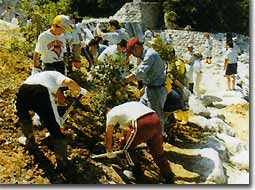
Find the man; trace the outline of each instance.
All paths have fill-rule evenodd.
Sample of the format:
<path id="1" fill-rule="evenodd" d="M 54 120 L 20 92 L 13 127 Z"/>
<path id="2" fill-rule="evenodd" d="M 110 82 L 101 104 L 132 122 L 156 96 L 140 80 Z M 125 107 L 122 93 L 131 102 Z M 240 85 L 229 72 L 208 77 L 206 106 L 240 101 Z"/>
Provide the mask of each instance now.
<path id="1" fill-rule="evenodd" d="M 95 41 L 99 44 L 98 51 L 98 56 L 100 56 L 100 55 L 108 46 L 102 43 L 104 42 L 103 38 L 99 36 L 95 36 L 94 40 L 95 38 Z"/>
<path id="2" fill-rule="evenodd" d="M 7 6 L 4 12 L 2 14 L 1 12 L 0 18 L 7 22 L 11 22 L 12 16 L 12 11 L 11 7 Z"/>
<path id="3" fill-rule="evenodd" d="M 56 71 L 42 71 L 44 72 L 37 73 L 28 77 L 19 89 L 17 96 L 16 107 L 17 111 L 17 115 L 19 118 L 19 122 L 21 126 L 21 130 L 26 138 L 26 147 L 29 149 L 34 147 L 35 143 L 35 138 L 33 132 L 32 121 L 30 116 L 29 111 L 33 111 L 38 114 L 52 136 L 54 140 L 54 152 L 56 157 L 57 163 L 57 168 L 61 171 L 68 169 L 67 149 L 67 145 L 63 135 L 60 130 L 60 119 L 55 102 L 55 97 L 57 92 L 60 87 L 68 87 L 73 93 L 77 95 L 80 93 L 84 95 L 86 94 L 87 90 L 81 88 L 76 82 L 69 78 Z"/>
<path id="4" fill-rule="evenodd" d="M 165 86 L 165 67 L 163 62 L 158 53 L 154 50 L 152 48 L 144 47 L 142 43 L 138 39 L 137 37 L 133 37 L 128 40 L 127 45 L 127 52 L 135 56 L 136 57 L 141 59 L 141 63 L 138 66 L 136 70 L 135 70 L 129 75 L 126 78 L 131 81 L 135 79 L 141 80 L 145 86 L 145 90 L 143 95 L 140 99 L 140 102 L 154 110 L 155 110 L 159 117 L 162 125 L 162 130 L 164 125 L 164 116 L 163 107 L 166 99 L 167 93 Z"/>
<path id="5" fill-rule="evenodd" d="M 123 131 L 127 131 L 126 140 L 130 143 L 128 149 L 132 159 L 135 155 L 134 148 L 145 141 L 153 157 L 153 158 L 160 170 L 161 175 L 166 179 L 166 183 L 174 183 L 174 175 L 171 170 L 168 162 L 163 150 L 163 144 L 162 131 L 159 118 L 153 110 L 139 102 L 128 102 L 112 108 L 107 114 L 106 125 L 106 133 L 105 144 L 109 159 L 115 156 L 112 152 L 112 136 L 114 127 L 118 124 Z M 138 168 L 137 164 L 134 168 Z M 133 172 L 138 172 L 137 170 Z"/>
<path id="6" fill-rule="evenodd" d="M 99 45 L 97 41 L 95 39 L 91 39 L 87 45 L 83 48 L 82 49 L 82 55 L 84 55 L 86 59 L 87 63 L 87 71 L 91 71 L 91 68 L 95 65 L 96 61 L 96 59 L 95 59 L 98 53 L 98 49 Z"/>
<path id="7" fill-rule="evenodd" d="M 147 27 L 147 29 L 144 34 L 144 41 L 145 43 L 152 40 L 153 36 L 153 32 L 151 31 L 150 27 Z"/>
<path id="8" fill-rule="evenodd" d="M 238 53 L 236 54 L 241 55 L 241 49 L 239 45 L 238 44 L 238 40 L 237 36 L 232 38 L 233 42 L 233 49 Z"/>
<path id="9" fill-rule="evenodd" d="M 64 53 L 67 52 L 66 39 L 64 33 L 65 32 L 69 32 L 73 31 L 70 21 L 68 16 L 62 15 L 58 15 L 53 20 L 51 28 L 45 31 L 39 35 L 34 54 L 32 72 L 34 73 L 40 71 L 41 67 L 41 65 L 39 61 L 40 55 L 41 57 L 43 70 L 55 70 L 63 74 L 67 73 L 66 72 L 66 67 L 64 61 Z M 76 65 L 76 62 L 74 61 L 73 65 Z"/>
<path id="10" fill-rule="evenodd" d="M 18 13 L 15 13 L 15 16 L 12 18 L 11 23 L 17 26 L 19 26 L 19 18 L 20 20 L 19 15 Z"/>
<path id="11" fill-rule="evenodd" d="M 237 73 L 237 64 L 238 56 L 237 51 L 233 49 L 233 44 L 232 42 L 228 42 L 227 45 L 227 51 L 225 55 L 224 64 L 225 75 L 227 78 L 227 83 L 228 87 L 227 90 L 234 90 L 235 88 L 235 76 Z"/>
<path id="12" fill-rule="evenodd" d="M 116 20 L 110 20 L 109 23 L 109 32 L 105 33 L 103 33 L 99 27 L 99 24 L 96 26 L 97 34 L 103 38 L 104 39 L 109 41 L 109 45 L 113 45 L 118 43 L 119 41 L 123 39 L 128 40 L 129 36 L 127 33 L 128 32 L 123 31 L 123 29 L 121 29 L 119 22 Z"/>
<path id="13" fill-rule="evenodd" d="M 99 61 L 104 62 L 112 62 L 112 64 L 118 64 L 121 66 L 119 67 L 125 69 L 121 71 L 124 77 L 126 74 L 126 72 L 128 69 L 127 61 L 126 50 L 127 41 L 123 39 L 116 44 L 118 45 L 111 45 L 106 48 L 101 54 L 98 58 Z"/>
<path id="14" fill-rule="evenodd" d="M 193 79 L 193 70 L 194 58 L 193 54 L 194 56 L 194 49 L 192 44 L 190 42 L 187 47 L 187 51 L 184 57 L 185 66 L 187 71 L 187 81 L 189 90 L 193 93 L 194 80 Z"/>
<path id="15" fill-rule="evenodd" d="M 209 64 L 213 63 L 212 62 L 212 47 L 213 49 L 212 43 L 212 39 L 211 41 L 209 33 L 205 33 L 203 37 L 204 37 L 204 47 L 205 49 L 203 53 L 203 57 L 205 57 L 205 62 Z"/>

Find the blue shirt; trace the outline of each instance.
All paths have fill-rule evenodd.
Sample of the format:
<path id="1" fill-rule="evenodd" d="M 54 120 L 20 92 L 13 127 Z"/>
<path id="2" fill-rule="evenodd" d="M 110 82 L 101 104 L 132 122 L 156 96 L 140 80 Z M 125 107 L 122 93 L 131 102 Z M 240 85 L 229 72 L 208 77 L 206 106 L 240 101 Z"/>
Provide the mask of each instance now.
<path id="1" fill-rule="evenodd" d="M 165 67 L 163 62 L 158 53 L 154 50 L 152 48 L 144 47 L 144 49 L 141 57 L 142 61 L 138 66 L 137 70 L 133 72 L 133 73 L 138 80 L 142 80 L 146 86 L 159 86 L 164 85 L 165 81 Z"/>

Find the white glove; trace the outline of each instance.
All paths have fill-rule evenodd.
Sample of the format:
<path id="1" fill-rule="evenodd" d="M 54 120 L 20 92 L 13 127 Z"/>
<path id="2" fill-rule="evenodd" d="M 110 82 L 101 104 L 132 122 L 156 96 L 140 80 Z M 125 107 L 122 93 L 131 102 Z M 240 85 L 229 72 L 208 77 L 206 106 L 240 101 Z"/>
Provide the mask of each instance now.
<path id="1" fill-rule="evenodd" d="M 190 90 L 186 87 L 183 88 L 183 93 L 186 95 L 190 96 L 192 94 Z"/>
<path id="2" fill-rule="evenodd" d="M 86 89 L 82 88 L 81 87 L 80 94 L 81 94 L 85 96 L 88 92 Z"/>
<path id="3" fill-rule="evenodd" d="M 117 155 L 112 152 L 107 152 L 107 157 L 111 159 L 116 157 Z"/>
<path id="4" fill-rule="evenodd" d="M 42 71 L 40 68 L 32 67 L 31 75 L 33 75 Z"/>

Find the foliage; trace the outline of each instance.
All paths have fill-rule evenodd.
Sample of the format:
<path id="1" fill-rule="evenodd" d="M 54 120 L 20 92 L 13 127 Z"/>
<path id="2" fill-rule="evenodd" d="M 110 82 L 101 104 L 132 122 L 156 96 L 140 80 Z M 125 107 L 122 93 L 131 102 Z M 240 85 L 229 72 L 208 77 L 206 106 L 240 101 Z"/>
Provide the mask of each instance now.
<path id="1" fill-rule="evenodd" d="M 249 4 L 248 0 L 236 0 L 238 1 L 227 0 L 223 1 L 219 0 L 211 1 L 213 0 L 192 0 L 188 1 L 182 0 L 165 0 L 163 4 L 164 10 L 166 12 L 172 11 L 177 13 L 177 17 L 176 24 L 181 27 L 185 27 L 186 25 L 190 25 L 196 30 L 202 31 L 219 32 L 234 32 L 239 33 L 248 34 L 249 30 Z M 236 20 L 233 23 L 233 17 Z"/>
<path id="2" fill-rule="evenodd" d="M 112 107 L 118 105 L 127 101 L 128 99 L 128 95 L 125 87 L 126 85 L 126 79 L 122 76 L 126 69 L 124 64 L 119 56 L 108 56 L 106 61 L 102 62 L 98 62 L 94 67 L 92 73 L 93 77 L 97 90 L 97 91 L 101 93 L 101 97 L 104 102 L 102 105 L 102 109 L 104 110 L 108 107 Z"/>
<path id="3" fill-rule="evenodd" d="M 165 63 L 167 67 L 167 70 L 171 69 L 172 62 L 173 63 L 174 63 L 176 59 L 174 47 L 172 44 L 165 43 L 163 39 L 159 36 L 154 39 L 155 41 L 155 45 L 153 45 L 153 49 L 155 49 L 159 54 L 162 59 Z"/>
<path id="4" fill-rule="evenodd" d="M 31 18 L 31 24 L 27 25 L 24 21 L 21 26 L 21 31 L 23 35 L 26 40 L 26 42 L 22 45 L 28 47 L 26 48 L 27 52 L 25 53 L 31 54 L 35 46 L 38 37 L 40 33 L 50 28 L 51 24 L 52 21 L 55 16 L 59 14 L 68 14 L 69 10 L 69 1 L 67 0 L 60 0 L 56 2 L 55 2 L 48 0 L 37 0 L 33 1 L 27 0 L 21 0 L 21 9 L 23 14 L 26 19 Z"/>

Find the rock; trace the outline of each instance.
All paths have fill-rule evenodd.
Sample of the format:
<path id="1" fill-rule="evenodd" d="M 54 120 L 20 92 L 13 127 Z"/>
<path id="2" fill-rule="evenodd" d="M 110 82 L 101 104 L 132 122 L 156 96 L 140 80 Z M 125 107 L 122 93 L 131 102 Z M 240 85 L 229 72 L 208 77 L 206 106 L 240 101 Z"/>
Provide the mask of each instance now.
<path id="1" fill-rule="evenodd" d="M 191 95 L 189 99 L 189 105 L 191 110 L 195 113 L 201 113 L 205 112 L 204 113 L 208 112 L 206 108 L 198 98 L 193 95 Z"/>
<path id="2" fill-rule="evenodd" d="M 226 173 L 228 177 L 228 184 L 249 184 L 249 173 L 246 171 L 242 171 L 238 170 L 227 164 L 224 164 L 224 167 L 226 171 Z"/>
<path id="3" fill-rule="evenodd" d="M 212 131 L 220 133 L 222 133 L 226 134 L 230 136 L 235 136 L 235 132 L 234 132 L 233 128 L 228 125 L 223 121 L 221 119 L 217 118 L 214 117 L 214 118 L 209 119 L 208 122 L 208 128 Z"/>
<path id="4" fill-rule="evenodd" d="M 217 134 L 217 137 L 224 141 L 227 148 L 229 152 L 233 155 L 244 150 L 247 150 L 247 147 L 245 145 L 239 138 L 230 136 L 226 134 L 220 133 L 222 134 Z"/>
<path id="5" fill-rule="evenodd" d="M 205 118 L 205 117 L 198 115 L 193 115 L 195 116 L 192 116 L 189 118 L 189 122 L 193 123 L 203 128 L 208 128 L 208 119 Z"/>
<path id="6" fill-rule="evenodd" d="M 229 157 L 227 149 L 224 143 L 224 142 L 213 136 L 211 136 L 210 138 L 209 136 L 208 142 L 206 146 L 209 148 L 213 148 L 215 150 L 219 153 L 219 156 L 222 161 L 227 162 L 229 159 Z"/>
<path id="7" fill-rule="evenodd" d="M 249 168 L 249 151 L 247 150 L 243 150 L 245 151 L 242 151 L 239 153 L 231 157 L 229 158 L 231 159 L 229 159 L 231 163 L 238 167 L 238 168 L 242 170 L 247 170 L 248 172 Z"/>
<path id="8" fill-rule="evenodd" d="M 227 181 L 226 176 L 225 176 L 221 160 L 220 161 L 219 155 L 217 151 L 211 148 L 207 148 L 200 150 L 201 157 L 202 156 L 208 158 L 214 162 L 213 166 L 213 170 L 212 171 L 208 176 L 206 180 L 206 183 L 212 183 L 221 184 L 225 184 Z M 205 165 L 208 163 L 204 163 Z"/>

